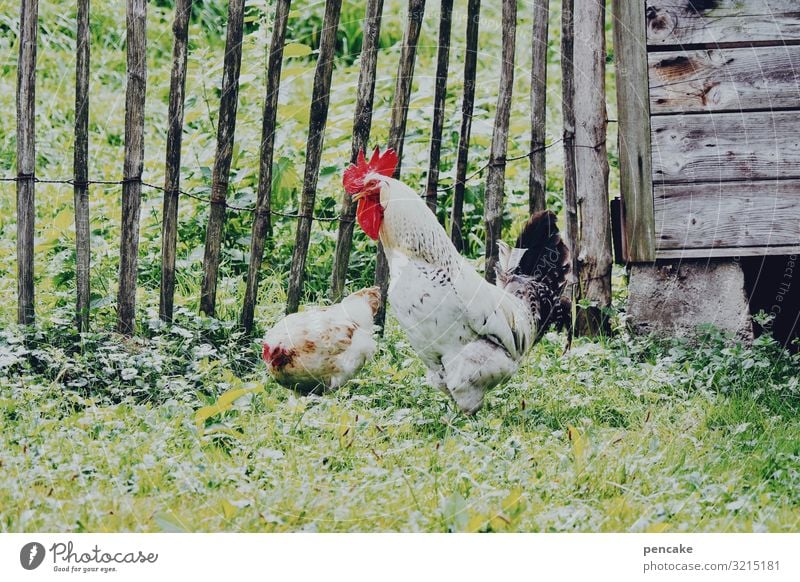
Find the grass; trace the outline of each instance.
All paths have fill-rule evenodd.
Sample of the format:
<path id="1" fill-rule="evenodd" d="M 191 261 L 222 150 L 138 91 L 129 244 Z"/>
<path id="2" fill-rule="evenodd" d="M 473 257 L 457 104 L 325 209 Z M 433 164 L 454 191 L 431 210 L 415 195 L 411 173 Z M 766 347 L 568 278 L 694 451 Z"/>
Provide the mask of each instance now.
<path id="1" fill-rule="evenodd" d="M 562 358 L 563 337 L 549 336 L 533 350 L 514 379 L 490 394 L 486 408 L 473 418 L 461 416 L 444 396 L 424 384 L 422 366 L 392 320 L 376 359 L 342 391 L 326 397 L 299 398 L 268 380 L 256 342 L 240 336 L 233 325 L 241 302 L 249 245 L 250 215 L 231 214 L 226 225 L 217 320 L 196 315 L 206 206 L 189 198 L 181 201 L 176 325 L 163 327 L 156 317 L 160 255 L 160 198 L 150 192 L 143 203 L 138 336 L 128 340 L 105 331 L 113 328 L 120 209 L 118 187 L 92 188 L 92 332 L 79 339 L 73 335 L 74 265 L 71 188 L 37 185 L 37 328 L 15 328 L 15 216 L 13 183 L 0 185 L 0 531 L 796 531 L 800 522 L 800 392 L 797 379 L 800 362 L 763 337 L 750 348 L 733 346 L 707 329 L 697 345 L 628 337 L 617 312 L 617 336 L 579 342 Z M 74 9 L 43 3 L 40 8 L 36 171 L 43 177 L 70 177 L 72 160 Z M 124 1 L 93 1 L 90 174 L 99 180 L 120 178 L 123 140 Z M 202 194 L 208 191 L 219 97 L 225 13 L 218 4 L 197 1 L 191 32 L 183 187 Z M 250 0 L 231 194 L 234 204 L 249 205 L 254 197 L 271 2 Z M 348 155 L 362 2 L 344 11 L 316 212 L 333 216 L 341 194 L 338 172 Z M 314 56 L 286 58 L 273 197 L 279 210 L 296 211 Z M 169 68 L 171 6 L 164 0 L 149 3 L 145 180 L 162 182 Z M 431 115 L 437 8 L 432 2 L 424 24 L 405 152 L 404 175 L 410 183 L 423 183 Z M 381 44 L 373 137 L 376 144 L 386 140 L 404 2 L 387 0 Z M 256 321 L 263 330 L 282 315 L 294 222 L 280 220 L 264 271 Z M 530 20 L 521 6 L 510 156 L 526 152 L 528 147 L 527 75 Z M 0 0 L 0 109 L 13 112 L 18 3 Z M 305 301 L 322 301 L 327 288 L 336 227 L 314 224 Z M 453 178 L 464 34 L 454 37 L 443 164 L 443 183 Z M 470 171 L 487 159 L 496 94 L 493 83 L 479 81 Z M 289 41 L 315 47 L 321 3 L 297 2 L 290 20 Z M 551 13 L 549 140 L 560 136 L 557 1 Z M 508 165 L 506 228 L 524 214 L 528 172 L 523 162 Z M 494 79 L 500 52 L 496 23 L 487 10 L 482 23 L 479 79 Z M 466 217 L 473 231 L 468 253 L 482 255 L 482 179 L 475 179 L 467 190 Z M 349 280 L 352 289 L 372 280 L 374 246 L 358 233 Z M 0 123 L 0 174 L 13 174 L 16 140 L 12 122 Z M 549 149 L 548 195 L 551 208 L 561 208 L 560 149 Z M 609 142 L 613 191 L 617 190 L 613 126 Z M 615 274 L 616 306 L 624 302 L 624 280 Z M 609 117 L 614 117 L 613 69 L 609 68 Z M 463 8 L 457 2 L 454 30 L 464 29 Z"/>

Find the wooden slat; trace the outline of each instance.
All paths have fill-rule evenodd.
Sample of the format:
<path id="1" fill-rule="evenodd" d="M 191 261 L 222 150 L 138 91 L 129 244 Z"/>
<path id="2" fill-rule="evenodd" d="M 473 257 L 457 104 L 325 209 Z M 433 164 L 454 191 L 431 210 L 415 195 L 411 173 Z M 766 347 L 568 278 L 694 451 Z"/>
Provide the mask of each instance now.
<path id="1" fill-rule="evenodd" d="M 498 259 L 498 241 L 502 240 L 503 208 L 507 147 L 511 104 L 513 90 L 517 8 L 515 0 L 503 0 L 502 9 L 502 60 L 500 69 L 497 105 L 490 152 L 489 168 L 486 181 L 484 213 L 484 219 L 486 231 L 485 252 L 486 263 L 485 270 L 486 281 L 494 282 L 496 276 L 495 269 Z"/>
<path id="2" fill-rule="evenodd" d="M 215 157 L 212 173 L 211 202 L 204 254 L 200 307 L 201 311 L 207 315 L 214 315 L 217 284 L 226 208 L 227 190 L 234 143 L 239 86 L 239 77 L 241 65 L 244 11 L 245 0 L 229 0 L 228 9 L 228 16 L 222 85 Z"/>
<path id="3" fill-rule="evenodd" d="M 656 47 L 664 47 L 672 45 L 747 43 L 771 42 L 778 44 L 788 41 L 800 41 L 800 7 L 797 0 L 647 0 L 647 44 Z M 640 4 L 634 0 L 627 0 L 628 4 Z"/>
<path id="4" fill-rule="evenodd" d="M 434 99 L 434 107 L 429 158 L 429 168 L 428 172 L 425 198 L 430 209 L 435 213 L 437 209 L 437 193 L 439 174 L 439 166 L 441 150 L 441 138 L 444 124 L 445 102 L 447 91 L 447 82 L 449 62 L 450 42 L 453 4 L 453 0 L 442 0 L 441 7 L 436 76 Z"/>
<path id="5" fill-rule="evenodd" d="M 655 206 L 657 245 L 658 251 L 685 248 L 743 247 L 800 245 L 800 180 L 673 185 L 655 186 Z"/>
<path id="6" fill-rule="evenodd" d="M 627 0 L 613 0 L 614 35 L 617 81 L 617 102 L 626 105 L 618 110 L 619 129 L 620 185 L 623 199 L 626 237 L 628 244 L 626 256 L 629 261 L 649 262 L 655 259 L 650 136 L 650 119 L 648 87 L 647 54 L 642 42 L 645 34 L 644 3 Z"/>
<path id="7" fill-rule="evenodd" d="M 680 116 L 660 116 L 652 118 L 653 178 L 655 182 L 678 183 L 787 178 L 800 178 L 800 114 L 795 111 L 776 112 L 700 114 Z"/>
<path id="8" fill-rule="evenodd" d="M 248 334 L 252 331 L 255 307 L 258 294 L 259 275 L 263 260 L 263 256 L 266 238 L 271 236 L 271 195 L 277 109 L 285 39 L 291 0 L 278 0 L 276 8 L 270 46 L 266 93 L 263 107 L 259 179 L 255 214 L 253 223 L 246 289 L 240 320 L 241 325 Z"/>
<path id="9" fill-rule="evenodd" d="M 359 152 L 362 148 L 366 150 L 371 129 L 372 116 L 380 32 L 384 0 L 369 0 L 366 9 L 357 96 L 354 118 L 350 162 L 355 163 Z M 339 301 L 343 295 L 352 246 L 352 241 L 357 204 L 353 203 L 350 195 L 344 192 L 340 214 L 342 218 L 339 224 L 332 271 L 330 296 L 333 301 Z"/>
<path id="10" fill-rule="evenodd" d="M 800 254 L 800 245 L 790 245 L 792 246 L 756 247 L 723 247 L 711 249 L 685 249 L 659 250 L 657 253 L 657 259 L 723 258 L 732 257 L 782 256 Z"/>
<path id="11" fill-rule="evenodd" d="M 38 0 L 22 0 L 19 31 L 19 46 L 16 101 L 17 119 L 17 259 L 18 323 L 22 325 L 33 324 L 35 316 L 34 301 L 34 234 L 35 212 L 35 89 L 38 19 Z"/>
<path id="12" fill-rule="evenodd" d="M 286 313 L 293 313 L 298 310 L 302 291 L 305 272 L 305 265 L 309 246 L 314 205 L 329 105 L 331 80 L 335 54 L 336 37 L 341 9 L 342 0 L 327 0 L 326 4 L 317 63 L 311 100 L 309 130 L 306 148 L 306 158 L 303 187 L 300 205 L 301 217 L 298 222 L 290 272 Z"/>
<path id="13" fill-rule="evenodd" d="M 127 0 L 127 74 L 125 132 L 125 155 L 123 167 L 122 208 L 122 217 L 120 251 L 119 283 L 116 328 L 119 333 L 130 335 L 134 332 L 141 198 L 142 177 L 144 154 L 144 118 L 146 87 L 146 0 Z"/>
<path id="14" fill-rule="evenodd" d="M 549 10 L 549 0 L 535 0 L 533 6 L 532 55 L 530 104 L 531 104 L 531 143 L 529 183 L 529 210 L 531 214 L 546 209 L 546 154 L 545 143 L 546 139 L 547 65 Z"/>
<path id="15" fill-rule="evenodd" d="M 606 310 L 611 304 L 611 275 L 612 265 L 609 196 L 609 165 L 606 146 L 607 124 L 605 74 L 605 0 L 581 0 L 575 4 L 574 20 L 576 41 L 574 50 L 575 122 L 575 169 L 580 221 L 579 228 L 580 246 L 578 260 L 580 265 L 579 280 L 582 298 L 588 300 L 590 306 L 578 308 L 575 322 L 576 334 L 588 336 L 596 336 L 610 331 Z"/>
<path id="16" fill-rule="evenodd" d="M 76 71 L 75 122 L 73 167 L 76 240 L 76 325 L 79 333 L 89 331 L 90 279 L 90 225 L 88 183 L 88 141 L 90 48 L 89 25 L 89 0 L 77 0 Z"/>
<path id="17" fill-rule="evenodd" d="M 172 321 L 174 301 L 178 211 L 180 180 L 181 150 L 184 114 L 185 88 L 188 52 L 188 29 L 191 12 L 192 0 L 177 0 L 175 6 L 175 15 L 172 29 L 174 34 L 168 115 L 168 128 L 165 161 L 165 188 L 163 206 L 162 235 L 162 260 L 159 315 L 162 321 Z"/>
<path id="18" fill-rule="evenodd" d="M 407 17 L 396 80 L 392 111 L 389 141 L 389 146 L 397 152 L 399 160 L 394 173 L 395 179 L 400 177 L 408 109 L 410 101 L 417 47 L 425 11 L 425 0 L 409 0 Z M 379 242 L 377 253 L 374 283 L 381 288 L 381 303 L 375 317 L 375 324 L 382 328 L 385 320 L 389 275 L 388 263 L 382 246 Z"/>
<path id="19" fill-rule="evenodd" d="M 783 47 L 715 49 L 680 52 L 659 52 L 649 54 L 650 103 L 652 115 L 660 114 L 790 108 L 800 108 L 800 45 Z"/>
<path id="20" fill-rule="evenodd" d="M 577 281 L 579 266 L 578 258 L 580 253 L 578 234 L 578 201 L 575 150 L 575 71 L 574 60 L 575 26 L 574 20 L 575 0 L 562 0 L 561 43 L 562 93 L 563 144 L 564 154 L 564 209 L 565 231 L 563 236 L 570 253 L 571 271 L 566 292 L 576 305 L 578 301 L 580 290 Z"/>
<path id="21" fill-rule="evenodd" d="M 478 42 L 481 4 L 481 0 L 469 0 L 467 10 L 466 42 L 464 68 L 464 81 L 461 114 L 461 121 L 451 217 L 451 240 L 459 252 L 463 251 L 465 238 L 467 233 L 463 232 L 463 206 L 467 171 L 472 118 L 474 106 Z"/>

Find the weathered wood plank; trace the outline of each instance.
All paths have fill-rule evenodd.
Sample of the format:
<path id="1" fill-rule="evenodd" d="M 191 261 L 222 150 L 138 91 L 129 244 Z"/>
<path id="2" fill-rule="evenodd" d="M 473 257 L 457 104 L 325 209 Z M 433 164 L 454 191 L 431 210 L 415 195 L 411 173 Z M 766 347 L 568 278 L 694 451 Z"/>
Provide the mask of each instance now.
<path id="1" fill-rule="evenodd" d="M 366 9 L 357 96 L 357 100 L 354 114 L 353 133 L 350 162 L 355 163 L 359 150 L 367 148 L 371 127 L 378 54 L 378 48 L 384 0 L 369 0 Z M 353 203 L 350 195 L 344 192 L 340 214 L 342 218 L 339 224 L 331 278 L 330 298 L 337 303 L 343 296 L 350 256 L 357 204 Z"/>
<path id="2" fill-rule="evenodd" d="M 399 160 L 394 173 L 395 179 L 400 177 L 408 109 L 410 101 L 417 47 L 424 16 L 425 0 L 409 0 L 406 24 L 396 79 L 395 91 L 393 101 L 389 141 L 389 146 L 397 152 Z M 375 324 L 382 328 L 385 321 L 386 306 L 389 278 L 388 262 L 380 242 L 377 251 L 374 283 L 381 288 L 381 304 L 375 316 Z"/>
<path id="3" fill-rule="evenodd" d="M 529 183 L 529 210 L 531 214 L 546 209 L 546 151 L 545 147 L 546 135 L 547 75 L 548 31 L 549 17 L 549 0 L 535 0 L 533 6 L 532 55 L 530 104 L 531 102 L 531 143 Z"/>
<path id="4" fill-rule="evenodd" d="M 90 225 L 88 183 L 88 154 L 89 86 L 90 53 L 89 20 L 90 0 L 78 0 L 77 9 L 75 119 L 73 168 L 76 239 L 76 324 L 78 333 L 89 331 L 90 279 Z"/>
<path id="5" fill-rule="evenodd" d="M 228 183 L 234 143 L 239 86 L 239 76 L 241 67 L 244 9 L 245 0 L 229 0 L 228 15 L 222 86 L 215 157 L 212 173 L 211 203 L 204 254 L 200 307 L 201 311 L 207 315 L 214 315 L 215 309 L 217 283 L 225 218 Z"/>
<path id="6" fill-rule="evenodd" d="M 168 128 L 165 161 L 165 188 L 163 206 L 162 233 L 162 259 L 159 316 L 162 321 L 172 321 L 174 305 L 178 210 L 180 190 L 180 172 L 186 78 L 188 51 L 188 29 L 192 5 L 192 0 L 177 0 L 175 4 L 175 15 L 172 28 L 174 34 L 168 113 Z"/>
<path id="7" fill-rule="evenodd" d="M 607 119 L 605 96 L 605 0 L 581 0 L 575 4 L 574 20 L 575 26 L 574 68 L 575 106 L 575 169 L 580 221 L 579 228 L 580 247 L 578 257 L 580 268 L 578 275 L 582 298 L 589 301 L 589 307 L 578 309 L 575 324 L 576 334 L 594 336 L 610 331 L 606 310 L 611 304 L 611 274 L 612 264 L 609 195 L 609 166 L 606 147 Z"/>
<path id="8" fill-rule="evenodd" d="M 658 52 L 649 54 L 650 106 L 652 115 L 661 114 L 791 108 L 800 108 L 800 46 L 783 46 L 785 47 L 714 49 L 682 52 Z"/>
<path id="9" fill-rule="evenodd" d="M 437 194 L 441 148 L 441 138 L 444 124 L 445 102 L 447 91 L 447 82 L 449 62 L 450 42 L 453 4 L 453 0 L 442 0 L 441 8 L 437 62 L 434 98 L 434 108 L 429 157 L 429 168 L 428 172 L 425 198 L 430 209 L 435 213 L 437 209 Z"/>
<path id="10" fill-rule="evenodd" d="M 795 111 L 735 113 L 717 113 L 676 116 L 657 116 L 652 118 L 653 178 L 654 182 L 679 183 L 784 178 L 800 178 L 800 114 Z"/>
<path id="11" fill-rule="evenodd" d="M 487 281 L 494 283 L 496 276 L 495 269 L 498 258 L 498 241 L 502 240 L 503 206 L 508 135 L 512 95 L 513 91 L 517 9 L 516 0 L 502 0 L 502 60 L 500 70 L 497 104 L 490 152 L 489 167 L 486 181 L 484 215 L 486 232 L 485 251 L 486 264 L 485 269 L 485 277 Z"/>
<path id="12" fill-rule="evenodd" d="M 262 119 L 262 132 L 256 210 L 253 223 L 246 289 L 240 320 L 241 325 L 248 334 L 252 331 L 255 307 L 258 294 L 259 275 L 263 260 L 263 256 L 266 238 L 271 236 L 271 203 L 272 167 L 274 155 L 275 135 L 281 72 L 285 39 L 291 0 L 278 0 L 276 7 L 272 34 L 270 43 L 267 82 Z"/>
<path id="13" fill-rule="evenodd" d="M 298 222 L 290 272 L 286 313 L 293 313 L 298 310 L 302 291 L 305 272 L 305 265 L 309 246 L 316 192 L 330 98 L 330 89 L 335 53 L 336 36 L 341 9 L 342 0 L 326 0 L 325 12 L 312 94 L 303 187 L 300 204 L 300 218 Z"/>
<path id="14" fill-rule="evenodd" d="M 750 257 L 788 255 L 800 254 L 800 245 L 790 245 L 792 246 L 756 247 L 724 247 L 709 249 L 685 249 L 659 250 L 657 253 L 657 259 L 679 259 L 702 258 Z"/>
<path id="15" fill-rule="evenodd" d="M 33 324 L 35 316 L 34 301 L 34 239 L 35 205 L 35 90 L 38 20 L 38 0 L 22 0 L 20 16 L 16 104 L 17 124 L 17 265 L 18 323 L 22 325 Z"/>
<path id="16" fill-rule="evenodd" d="M 565 226 L 564 239 L 570 252 L 571 264 L 571 273 L 566 292 L 576 305 L 580 297 L 580 288 L 577 282 L 579 267 L 578 257 L 580 252 L 578 233 L 578 202 L 575 152 L 575 78 L 574 55 L 575 31 L 575 0 L 562 0 L 561 45 L 563 142 L 564 154 L 564 212 Z"/>
<path id="17" fill-rule="evenodd" d="M 800 40 L 800 7 L 795 0 L 647 0 L 647 45 L 661 48 L 672 45 L 743 43 L 773 42 L 777 44 Z M 630 0 L 627 4 L 640 4 Z"/>
<path id="18" fill-rule="evenodd" d="M 619 129 L 620 184 L 623 200 L 626 236 L 628 243 L 626 258 L 631 261 L 649 262 L 655 259 L 653 208 L 650 136 L 650 118 L 648 86 L 647 53 L 642 43 L 645 33 L 644 3 L 625 0 L 613 0 L 614 35 L 617 81 L 617 101 L 626 105 L 618 110 Z"/>
<path id="19" fill-rule="evenodd" d="M 135 310 L 141 201 L 142 176 L 144 155 L 144 119 L 146 88 L 146 0 L 127 0 L 127 75 L 125 129 L 125 152 L 123 168 L 122 209 L 119 279 L 116 328 L 119 333 L 130 335 L 135 331 Z"/>
<path id="20" fill-rule="evenodd" d="M 659 185 L 655 187 L 655 213 L 658 252 L 688 248 L 696 249 L 783 246 L 800 245 L 800 180 L 787 180 L 677 185 Z"/>
<path id="21" fill-rule="evenodd" d="M 464 68 L 464 81 L 461 111 L 462 115 L 459 140 L 451 217 L 451 240 L 459 252 L 463 251 L 465 238 L 467 233 L 463 232 L 463 208 L 468 161 L 472 119 L 474 107 L 478 42 L 480 18 L 481 0 L 469 0 L 467 11 L 466 42 Z"/>

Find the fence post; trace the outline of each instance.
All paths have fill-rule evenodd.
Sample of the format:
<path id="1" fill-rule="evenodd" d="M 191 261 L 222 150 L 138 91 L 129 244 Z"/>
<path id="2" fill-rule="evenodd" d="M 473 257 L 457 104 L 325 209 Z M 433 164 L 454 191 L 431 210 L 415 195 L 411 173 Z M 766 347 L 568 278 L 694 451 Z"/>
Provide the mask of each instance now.
<path id="1" fill-rule="evenodd" d="M 74 157 L 74 195 L 76 238 L 76 324 L 78 333 L 88 331 L 89 327 L 90 274 L 90 232 L 88 186 L 88 132 L 89 100 L 88 96 L 90 60 L 89 21 L 90 0 L 77 0 L 76 74 Z"/>
<path id="2" fill-rule="evenodd" d="M 546 209 L 546 152 L 545 148 L 546 132 L 547 68 L 549 0 L 534 0 L 532 48 L 531 91 L 531 143 L 529 189 L 529 210 L 531 214 Z"/>
<path id="3" fill-rule="evenodd" d="M 38 22 L 38 0 L 22 0 L 21 7 L 16 104 L 17 116 L 17 257 L 18 323 L 22 325 L 32 325 L 35 319 L 34 298 L 34 233 L 35 211 L 35 80 Z"/>
<path id="4" fill-rule="evenodd" d="M 394 178 L 399 178 L 401 171 L 403 149 L 408 109 L 411 93 L 417 46 L 424 14 L 425 0 L 409 0 L 407 24 L 405 29 L 396 82 L 392 113 L 389 146 L 395 150 L 399 160 L 395 171 Z M 389 273 L 388 263 L 381 243 L 378 246 L 375 276 L 374 282 L 381 288 L 381 303 L 375 318 L 375 324 L 383 328 L 385 320 Z"/>
<path id="5" fill-rule="evenodd" d="M 463 215 L 463 208 L 472 119 L 474 106 L 478 40 L 481 0 L 469 0 L 467 13 L 466 48 L 464 71 L 464 84 L 462 104 L 462 117 L 457 158 L 456 176 L 454 188 L 451 222 L 451 238 L 454 245 L 460 253 L 464 250 Z"/>
<path id="6" fill-rule="evenodd" d="M 581 295 L 577 280 L 579 268 L 578 258 L 580 251 L 578 239 L 577 191 L 575 161 L 575 105 L 574 101 L 575 87 L 574 60 L 574 0 L 562 0 L 562 43 L 561 47 L 562 83 L 563 144 L 564 150 L 564 196 L 565 218 L 565 239 L 570 251 L 572 271 L 569 284 L 572 289 L 571 297 L 573 305 L 577 305 Z"/>
<path id="7" fill-rule="evenodd" d="M 353 136 L 350 162 L 355 163 L 359 150 L 367 148 L 371 125 L 379 40 L 384 0 L 368 0 L 364 24 L 363 41 L 360 59 L 360 69 L 357 100 L 354 117 Z M 356 206 L 346 192 L 343 196 L 332 272 L 330 296 L 332 300 L 339 301 L 342 297 L 346 280 L 352 244 Z"/>
<path id="8" fill-rule="evenodd" d="M 144 119 L 146 76 L 146 0 L 127 0 L 127 74 L 125 132 L 125 155 L 123 171 L 122 210 L 117 325 L 117 332 L 128 335 L 133 333 L 135 325 L 135 311 L 141 196 L 141 182 L 144 152 Z"/>
<path id="9" fill-rule="evenodd" d="M 276 119 L 284 45 L 291 0 L 278 0 L 275 11 L 275 16 L 269 55 L 267 82 L 263 112 L 259 179 L 255 214 L 253 223 L 246 289 L 240 321 L 246 333 L 252 332 L 255 306 L 258 294 L 259 274 L 263 260 L 263 255 L 266 237 L 271 235 L 271 203 L 272 169 L 274 150 Z"/>
<path id="10" fill-rule="evenodd" d="M 180 176 L 181 150 L 184 114 L 185 87 L 188 51 L 188 28 L 192 6 L 192 0 L 175 0 L 175 15 L 172 29 L 174 35 L 168 116 L 168 129 L 165 159 L 165 186 L 163 206 L 162 237 L 162 259 L 159 316 L 162 321 L 171 322 L 173 318 L 178 209 L 180 190 Z"/>
<path id="11" fill-rule="evenodd" d="M 502 237 L 503 211 L 503 200 L 509 124 L 514 75 L 514 59 L 516 28 L 516 0 L 503 0 L 502 11 L 502 60 L 499 83 L 499 89 L 486 186 L 484 214 L 486 229 L 486 243 L 485 254 L 486 260 L 485 279 L 493 283 L 495 279 L 495 267 L 498 255 L 497 243 Z"/>
<path id="12" fill-rule="evenodd" d="M 215 312 L 216 292 L 225 217 L 227 192 L 234 141 L 242 50 L 244 10 L 244 0 L 229 0 L 227 29 L 221 97 L 215 158 L 212 174 L 211 202 L 204 254 L 200 309 L 204 314 L 213 316 Z"/>
<path id="13" fill-rule="evenodd" d="M 292 259 L 287 298 L 287 313 L 293 313 L 298 310 L 303 284 L 305 266 L 310 238 L 314 205 L 330 97 L 330 89 L 335 53 L 336 37 L 341 9 L 342 0 L 327 0 L 326 5 L 317 64 L 315 74 L 310 111 L 309 132 L 307 143 L 303 190 L 301 198 L 300 213 Z"/>
<path id="14" fill-rule="evenodd" d="M 452 18 L 453 0 L 442 0 L 441 7 L 437 62 L 434 101 L 433 120 L 432 125 L 426 193 L 426 201 L 430 209 L 436 214 L 437 208 L 437 194 L 441 148 L 441 141 L 444 119 L 449 59 Z"/>
<path id="15" fill-rule="evenodd" d="M 579 277 L 581 296 L 590 301 L 590 308 L 577 310 L 576 329 L 578 334 L 594 336 L 608 331 L 607 317 L 603 310 L 611 305 L 611 247 L 608 184 L 609 169 L 606 144 L 607 119 L 605 97 L 605 0 L 580 1 L 575 5 L 574 22 L 576 43 L 574 47 L 574 70 L 581 73 L 574 76 L 575 98 L 575 161 L 576 189 L 580 222 L 579 231 L 581 246 L 578 258 L 580 266 Z"/>

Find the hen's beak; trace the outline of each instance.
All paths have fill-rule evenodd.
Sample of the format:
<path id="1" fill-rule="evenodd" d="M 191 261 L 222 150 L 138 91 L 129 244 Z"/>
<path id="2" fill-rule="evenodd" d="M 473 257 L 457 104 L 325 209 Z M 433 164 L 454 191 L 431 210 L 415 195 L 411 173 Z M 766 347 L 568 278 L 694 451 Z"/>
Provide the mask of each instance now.
<path id="1" fill-rule="evenodd" d="M 357 202 L 368 194 L 367 193 L 366 191 L 362 191 L 353 195 L 352 198 L 353 201 Z"/>

